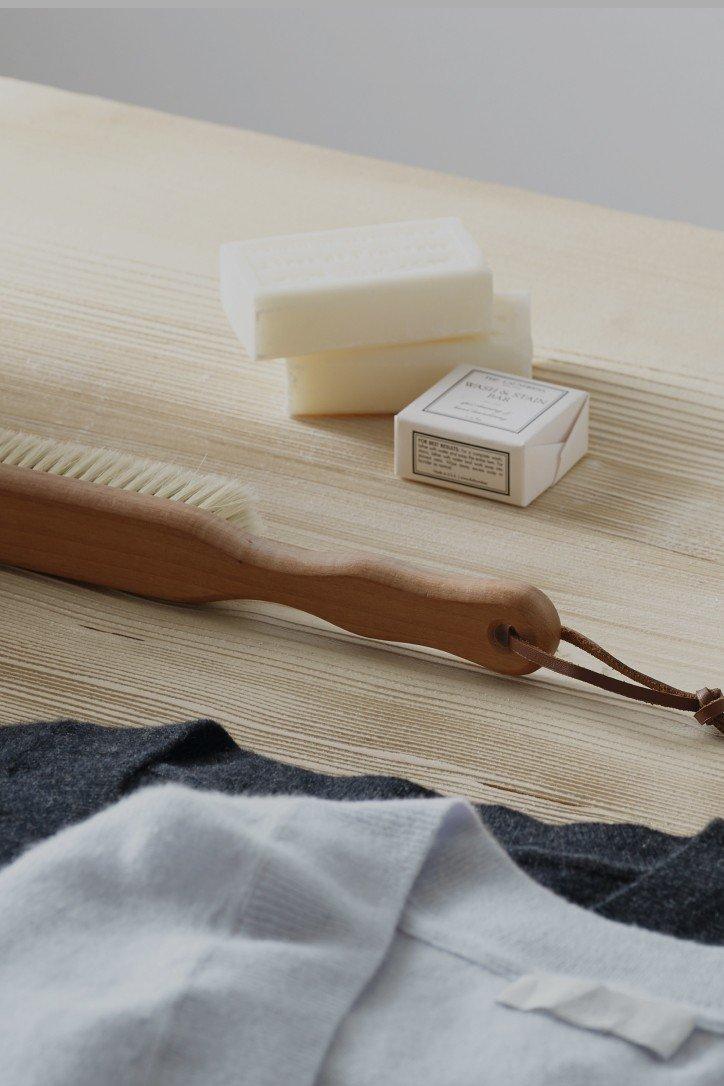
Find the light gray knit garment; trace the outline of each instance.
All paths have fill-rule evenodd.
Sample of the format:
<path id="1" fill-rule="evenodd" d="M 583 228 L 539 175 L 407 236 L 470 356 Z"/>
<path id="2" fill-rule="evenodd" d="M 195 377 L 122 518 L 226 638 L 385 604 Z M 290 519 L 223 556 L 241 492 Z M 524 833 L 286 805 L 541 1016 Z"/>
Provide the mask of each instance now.
<path id="1" fill-rule="evenodd" d="M 300 1086 L 420 1086 L 524 1086 L 720 1085 L 724 1080 L 724 951 L 609 922 L 563 901 L 527 878 L 494 842 L 468 804 L 453 799 L 339 803 L 309 798 L 234 798 L 167 785 L 144 791 L 38 845 L 0 873 L 0 1081 L 3 1086 Z"/>

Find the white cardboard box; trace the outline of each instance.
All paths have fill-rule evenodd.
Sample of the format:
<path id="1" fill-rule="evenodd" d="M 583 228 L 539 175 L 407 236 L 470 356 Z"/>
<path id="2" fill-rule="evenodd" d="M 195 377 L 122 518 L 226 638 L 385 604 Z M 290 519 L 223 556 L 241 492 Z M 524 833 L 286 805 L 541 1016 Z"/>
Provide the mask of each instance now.
<path id="1" fill-rule="evenodd" d="M 514 504 L 525 506 L 562 477 L 586 452 L 588 444 L 588 393 L 495 371 L 459 366 L 395 416 L 395 471 L 398 476 Z"/>

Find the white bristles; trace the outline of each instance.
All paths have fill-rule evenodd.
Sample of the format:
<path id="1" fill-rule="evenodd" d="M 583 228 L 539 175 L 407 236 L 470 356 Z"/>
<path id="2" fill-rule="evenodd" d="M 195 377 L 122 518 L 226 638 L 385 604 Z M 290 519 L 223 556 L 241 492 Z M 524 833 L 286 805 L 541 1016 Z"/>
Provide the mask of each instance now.
<path id="1" fill-rule="evenodd" d="M 145 459 L 103 448 L 95 448 L 73 443 L 68 443 L 0 428 L 0 464 L 18 467 L 180 502 L 213 514 L 248 532 L 259 531 L 259 522 L 252 493 L 240 483 L 215 474 L 204 474 L 185 468 Z"/>

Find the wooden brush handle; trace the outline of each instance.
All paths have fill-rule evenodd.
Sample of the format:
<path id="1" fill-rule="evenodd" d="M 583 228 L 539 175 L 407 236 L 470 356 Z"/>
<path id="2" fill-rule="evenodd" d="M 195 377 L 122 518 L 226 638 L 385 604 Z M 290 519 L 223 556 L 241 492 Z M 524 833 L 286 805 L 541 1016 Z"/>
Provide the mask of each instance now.
<path id="1" fill-rule="evenodd" d="M 529 585 L 457 575 L 437 574 L 364 554 L 343 556 L 306 550 L 247 535 L 217 517 L 174 501 L 133 494 L 91 483 L 0 465 L 0 562 L 165 601 L 193 603 L 250 598 L 287 605 L 326 620 L 346 630 L 366 637 L 434 647 L 504 674 L 525 674 L 537 668 L 496 641 L 492 632 L 499 626 L 512 626 L 522 638 L 554 653 L 562 631 L 555 607 L 543 593 Z"/>

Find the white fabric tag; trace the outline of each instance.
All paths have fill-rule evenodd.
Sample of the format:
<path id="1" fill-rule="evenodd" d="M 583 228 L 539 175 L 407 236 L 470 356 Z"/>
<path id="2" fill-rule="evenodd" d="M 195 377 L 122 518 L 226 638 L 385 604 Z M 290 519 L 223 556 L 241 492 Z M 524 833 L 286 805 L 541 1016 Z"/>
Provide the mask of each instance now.
<path id="1" fill-rule="evenodd" d="M 498 997 L 497 1002 L 519 1010 L 545 1011 L 562 1020 L 580 1027 L 613 1035 L 643 1047 L 665 1059 L 673 1055 L 696 1028 L 697 1021 L 690 1009 L 680 1004 L 658 1000 L 592 981 L 552 974 L 527 974 L 505 988 Z"/>

